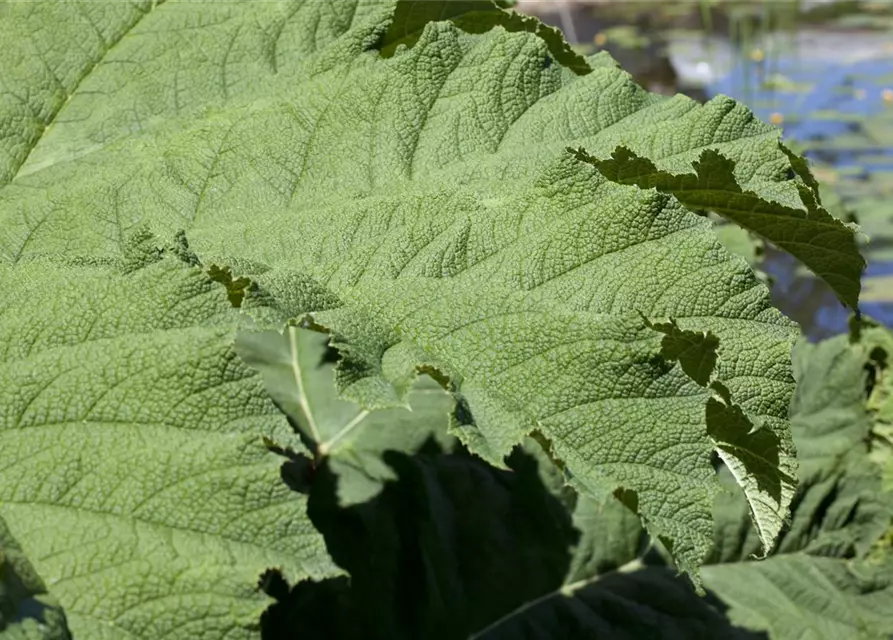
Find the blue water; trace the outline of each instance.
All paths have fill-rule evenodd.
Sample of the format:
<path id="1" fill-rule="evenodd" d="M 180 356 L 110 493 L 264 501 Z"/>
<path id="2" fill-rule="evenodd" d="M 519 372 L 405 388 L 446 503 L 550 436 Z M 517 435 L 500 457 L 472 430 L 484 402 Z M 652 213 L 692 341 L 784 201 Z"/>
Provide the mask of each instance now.
<path id="1" fill-rule="evenodd" d="M 812 64 L 797 58 L 783 58 L 769 68 L 768 62 L 756 63 L 747 59 L 739 60 L 730 73 L 707 88 L 709 95 L 724 93 L 751 105 L 752 110 L 762 119 L 768 121 L 772 113 L 780 112 L 790 121 L 783 126 L 785 136 L 800 141 L 825 140 L 858 130 L 858 123 L 848 120 L 855 117 L 864 118 L 880 113 L 889 108 L 880 98 L 885 85 L 892 84 L 893 59 L 868 60 L 849 64 Z M 771 71 L 772 75 L 779 74 L 796 84 L 812 84 L 810 91 L 789 91 L 763 86 Z M 820 112 L 834 112 L 839 115 L 838 119 L 815 117 Z"/>

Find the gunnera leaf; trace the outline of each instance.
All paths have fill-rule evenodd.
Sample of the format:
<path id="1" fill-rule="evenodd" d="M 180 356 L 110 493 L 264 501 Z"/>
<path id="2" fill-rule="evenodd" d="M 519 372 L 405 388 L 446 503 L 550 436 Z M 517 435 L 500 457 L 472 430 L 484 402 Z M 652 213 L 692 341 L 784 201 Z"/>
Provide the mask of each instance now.
<path id="1" fill-rule="evenodd" d="M 448 381 L 458 406 L 455 432 L 475 453 L 497 465 L 527 433 L 544 433 L 576 489 L 599 503 L 623 488 L 651 534 L 669 542 L 681 569 L 693 573 L 712 545 L 711 504 L 717 487 L 710 458 L 718 445 L 707 430 L 707 405 L 716 395 L 660 354 L 662 335 L 646 324 L 674 319 L 681 330 L 714 335 L 718 341 L 712 375 L 750 423 L 788 442 L 787 408 L 793 385 L 788 356 L 797 328 L 771 307 L 767 291 L 743 261 L 724 251 L 707 221 L 689 211 L 675 195 L 613 180 L 566 150 L 582 148 L 594 158 L 606 158 L 623 142 L 659 167 L 707 147 L 732 164 L 739 187 L 799 211 L 812 207 L 809 174 L 778 145 L 778 133 L 725 96 L 701 106 L 685 97 L 666 98 L 645 92 L 605 56 L 590 58 L 585 76 L 563 65 L 542 37 L 525 29 L 465 30 L 453 20 L 426 23 L 414 43 L 385 58 L 377 48 L 393 22 L 397 2 L 345 2 L 79 4 L 12 3 L 0 25 L 8 44 L 0 52 L 5 186 L 0 191 L 0 252 L 11 265 L 51 252 L 109 261 L 122 256 L 122 239 L 137 223 L 167 237 L 185 227 L 193 254 L 205 264 L 232 265 L 234 282 L 249 274 L 253 289 L 239 289 L 241 309 L 280 329 L 299 310 L 330 330 L 342 357 L 335 376 L 342 396 L 367 410 L 405 405 L 410 381 L 420 366 Z M 765 521 L 761 544 L 770 549 L 792 493 L 747 491 L 752 511 Z M 778 473 L 793 464 L 782 449 Z M 241 273 L 235 264 L 258 266 L 255 274 Z M 744 487 L 757 481 L 744 466 Z"/>
<path id="2" fill-rule="evenodd" d="M 621 501 L 611 498 L 600 504 L 567 488 L 564 472 L 548 457 L 548 445 L 539 434 L 509 458 L 511 473 L 495 470 L 457 452 L 448 456 L 436 450 L 388 458 L 396 471 L 375 501 L 348 509 L 337 508 L 330 479 L 315 486 L 315 520 L 355 580 L 297 584 L 266 619 L 271 639 L 307 635 L 344 638 L 473 638 L 477 639 L 609 637 L 614 638 L 732 638 L 794 640 L 807 635 L 825 640 L 840 638 L 888 638 L 893 630 L 889 557 L 864 558 L 869 547 L 889 523 L 890 511 L 880 486 L 878 468 L 870 462 L 871 399 L 876 398 L 871 367 L 878 365 L 880 334 L 864 332 L 863 341 L 852 345 L 846 335 L 817 345 L 798 343 L 794 360 L 799 387 L 791 409 L 797 444 L 802 452 L 801 484 L 794 506 L 792 526 L 782 534 L 779 547 L 768 559 L 756 561 L 751 556 L 761 549 L 744 498 L 737 493 L 716 498 L 716 547 L 702 570 L 708 598 L 701 597 L 652 551 L 644 550 L 640 522 Z M 665 353 L 701 353 L 710 336 L 688 335 L 665 323 Z M 538 570 L 532 561 L 546 557 L 564 576 Z M 520 585 L 506 575 L 519 570 L 525 573 Z M 494 576 L 505 584 L 496 589 L 486 586 Z M 406 602 L 417 615 L 400 615 Z M 723 481 L 734 487 L 732 476 L 723 469 Z M 519 522 L 509 504 L 525 512 Z M 544 536 L 548 522 L 559 525 Z M 463 535 L 464 526 L 472 526 L 474 533 Z"/>
<path id="3" fill-rule="evenodd" d="M 12 537 L 4 521 L 0 517 L 0 640 L 71 640 L 64 613 L 51 595 L 47 594 L 45 585 L 37 574 L 17 543 Z"/>
<path id="4" fill-rule="evenodd" d="M 267 567 L 278 567 L 293 579 L 339 574 L 305 512 L 306 498 L 290 491 L 280 479 L 281 458 L 267 450 L 262 439 L 295 440 L 286 421 L 267 396 L 261 378 L 235 355 L 231 347 L 241 320 L 222 287 L 203 270 L 163 255 L 157 256 L 125 274 L 109 266 L 78 266 L 71 260 L 34 259 L 0 269 L 6 305 L 0 315 L 0 441 L 4 463 L 0 469 L 0 516 L 64 609 L 73 635 L 82 638 L 258 638 L 258 616 L 269 601 L 257 588 L 257 579 Z"/>

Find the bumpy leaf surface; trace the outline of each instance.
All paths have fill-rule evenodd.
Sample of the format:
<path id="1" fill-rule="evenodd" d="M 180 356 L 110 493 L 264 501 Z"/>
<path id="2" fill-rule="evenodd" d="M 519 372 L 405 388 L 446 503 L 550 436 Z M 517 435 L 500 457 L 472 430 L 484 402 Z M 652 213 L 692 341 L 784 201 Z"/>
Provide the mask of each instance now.
<path id="1" fill-rule="evenodd" d="M 696 159 L 703 148 L 732 163 L 737 186 L 797 211 L 807 211 L 814 186 L 805 170 L 778 145 L 778 134 L 726 97 L 701 106 L 684 97 L 666 98 L 646 93 L 605 56 L 587 59 L 589 74 L 563 67 L 540 34 L 495 27 L 483 34 L 449 21 L 427 23 L 413 43 L 384 58 L 376 48 L 385 39 L 397 6 L 394 2 L 145 3 L 12 3 L 2 19 L 2 145 L 6 185 L 0 194 L 0 250 L 10 264 L 48 252 L 117 257 L 127 231 L 141 221 L 165 237 L 184 227 L 203 262 L 232 266 L 233 293 L 267 326 L 307 312 L 332 330 L 343 357 L 336 379 L 344 395 L 365 407 L 402 406 L 416 367 L 431 367 L 448 377 L 459 402 L 457 434 L 477 453 L 497 464 L 526 433 L 541 432 L 579 490 L 600 501 L 621 487 L 652 533 L 670 545 L 682 568 L 693 572 L 712 544 L 713 450 L 721 449 L 735 461 L 765 548 L 771 547 L 792 495 L 786 412 L 793 386 L 788 357 L 796 329 L 770 306 L 766 290 L 743 262 L 722 250 L 706 220 L 687 211 L 673 194 L 624 184 L 566 151 L 569 146 L 605 160 L 622 144 L 661 167 Z M 680 329 L 718 338 L 711 381 L 725 390 L 724 404 L 736 417 L 708 431 L 708 404 L 717 394 L 661 355 L 661 335 L 648 324 L 674 319 Z M 771 432 L 778 461 L 757 465 Z M 260 287 L 246 293 L 236 285 L 247 275 Z"/>
<path id="2" fill-rule="evenodd" d="M 865 556 L 890 523 L 892 503 L 880 484 L 880 469 L 871 460 L 879 443 L 872 443 L 871 432 L 881 420 L 886 393 L 881 390 L 885 377 L 878 371 L 879 385 L 870 388 L 871 366 L 885 359 L 880 349 L 893 345 L 886 330 L 871 329 L 854 345 L 846 335 L 815 345 L 802 341 L 793 352 L 798 388 L 791 408 L 792 428 L 800 459 L 800 486 L 792 507 L 792 523 L 783 533 L 772 558 L 755 562 L 752 555 L 760 551 L 759 539 L 750 522 L 744 498 L 738 493 L 718 496 L 715 505 L 716 545 L 701 573 L 713 609 L 661 568 L 649 567 L 630 572 L 604 572 L 617 567 L 573 563 L 577 589 L 555 590 L 504 618 L 479 638 L 544 637 L 579 637 L 588 633 L 619 637 L 741 637 L 780 640 L 855 638 L 889 638 L 893 630 L 893 570 L 887 550 Z M 613 504 L 599 517 L 578 518 L 579 504 L 573 520 L 582 533 L 575 557 L 592 542 L 596 559 L 606 552 L 625 562 L 638 536 L 635 526 L 622 524 L 623 512 L 611 517 Z M 730 473 L 722 476 L 734 488 Z M 727 620 L 711 616 L 724 611 Z"/>
<path id="3" fill-rule="evenodd" d="M 870 430 L 879 415 L 872 403 L 888 397 L 870 386 L 871 368 L 881 364 L 889 333 L 875 329 L 854 345 L 844 336 L 815 345 L 803 342 L 795 349 L 794 362 L 799 386 L 791 409 L 795 440 L 803 458 L 792 524 L 769 559 L 753 561 L 761 547 L 740 492 L 716 497 L 716 546 L 702 572 L 710 597 L 698 597 L 687 582 L 662 565 L 654 551 L 643 554 L 642 530 L 636 517 L 616 499 L 600 504 L 567 488 L 564 475 L 533 439 L 510 458 L 511 474 L 490 469 L 461 454 L 424 453 L 389 458 L 396 472 L 375 501 L 341 510 L 318 484 L 311 498 L 317 523 L 354 580 L 299 584 L 268 621 L 272 639 L 300 634 L 345 638 L 472 638 L 477 639 L 609 637 L 614 638 L 736 638 L 781 640 L 889 637 L 893 627 L 889 557 L 864 557 L 890 519 L 890 504 L 881 490 L 879 468 L 871 462 Z M 668 350 L 710 342 L 680 335 L 671 325 L 664 326 Z M 506 585 L 492 590 L 487 579 L 499 575 Z M 399 603 L 408 603 L 417 616 L 401 616 Z M 526 576 L 521 586 L 508 576 L 520 568 Z M 545 571 L 533 561 L 548 556 L 552 571 Z M 509 505 L 530 515 L 520 520 Z M 735 487 L 730 473 L 722 477 Z M 546 490 L 556 498 L 543 500 Z M 475 533 L 462 535 L 466 525 Z"/>
<path id="4" fill-rule="evenodd" d="M 864 343 L 850 344 L 847 336 L 840 336 L 817 344 L 801 341 L 794 350 L 794 365 L 798 385 L 791 409 L 792 429 L 798 453 L 799 471 L 799 487 L 792 506 L 792 521 L 780 538 L 777 549 L 778 553 L 792 553 L 801 550 L 840 557 L 863 556 L 887 525 L 893 512 L 893 502 L 883 492 L 880 468 L 871 461 L 873 419 L 868 407 L 866 394 L 871 347 Z M 742 560 L 759 551 L 759 542 L 753 531 L 745 527 L 747 507 L 739 497 L 728 494 L 717 500 L 717 544 L 711 557 L 714 561 L 725 562 Z"/>
<path id="5" fill-rule="evenodd" d="M 0 517 L 0 640 L 71 640 L 64 614 L 57 601 L 46 592 L 46 587 L 10 533 L 4 521 Z"/>
<path id="6" fill-rule="evenodd" d="M 4 463 L 0 469 L 0 514 L 49 588 L 63 605 L 73 633 L 80 638 L 257 638 L 257 618 L 267 599 L 255 588 L 259 573 L 274 565 L 295 578 L 324 577 L 338 572 L 305 513 L 305 501 L 280 482 L 280 458 L 264 448 L 263 437 L 287 442 L 295 436 L 266 394 L 260 376 L 234 355 L 232 345 L 240 319 L 221 286 L 203 272 L 176 259 L 138 251 L 124 261 L 125 268 L 34 260 L 0 268 L 6 304 L 0 314 L 0 441 Z"/>

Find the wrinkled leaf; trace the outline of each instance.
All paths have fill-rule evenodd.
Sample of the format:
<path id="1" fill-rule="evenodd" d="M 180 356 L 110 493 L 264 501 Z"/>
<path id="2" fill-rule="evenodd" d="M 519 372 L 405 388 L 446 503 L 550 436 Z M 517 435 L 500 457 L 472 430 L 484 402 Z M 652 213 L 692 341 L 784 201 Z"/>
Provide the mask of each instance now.
<path id="1" fill-rule="evenodd" d="M 729 606 L 727 614 L 733 623 L 758 631 L 766 631 L 772 640 L 793 640 L 807 637 L 819 640 L 836 640 L 842 638 L 857 638 L 861 640 L 889 639 L 893 631 L 893 586 L 891 566 L 883 567 L 832 558 L 824 558 L 801 553 L 772 557 L 765 561 L 703 567 L 704 585 Z"/>
<path id="2" fill-rule="evenodd" d="M 817 186 L 805 163 L 780 145 L 781 149 L 791 157 L 791 174 L 787 182 L 766 180 L 764 175 L 749 176 L 747 188 L 742 183 L 736 163 L 712 147 L 695 154 L 702 146 L 697 144 L 693 149 L 683 149 L 660 167 L 647 157 L 641 157 L 627 146 L 619 146 L 608 159 L 598 159 L 581 150 L 575 152 L 578 159 L 596 165 L 605 177 L 622 184 L 633 184 L 670 193 L 691 208 L 709 210 L 762 237 L 797 258 L 831 286 L 841 301 L 853 308 L 857 307 L 860 289 L 860 278 L 866 264 L 858 249 L 853 229 L 834 217 L 821 206 Z M 631 144 L 648 152 L 655 132 L 649 131 Z M 690 161 L 690 168 L 685 166 L 684 160 Z"/>
<path id="3" fill-rule="evenodd" d="M 786 410 L 793 386 L 787 357 L 797 329 L 771 307 L 766 290 L 743 261 L 724 252 L 708 222 L 686 210 L 675 196 L 610 180 L 566 151 L 569 146 L 603 158 L 625 143 L 661 168 L 674 157 L 689 165 L 703 146 L 733 165 L 738 185 L 800 212 L 814 189 L 805 170 L 778 145 L 777 134 L 727 97 L 701 106 L 688 98 L 649 95 L 605 56 L 590 58 L 585 76 L 562 65 L 540 29 L 462 29 L 461 20 L 428 23 L 413 44 L 383 58 L 377 48 L 393 22 L 397 2 L 306 2 L 289 3 L 10 4 L 0 27 L 10 43 L 1 53 L 6 186 L 0 192 L 0 253 L 13 265 L 50 252 L 117 260 L 129 230 L 142 223 L 165 238 L 186 227 L 195 256 L 204 263 L 230 266 L 229 294 L 264 327 L 281 329 L 286 320 L 309 313 L 329 330 L 342 356 L 335 378 L 344 397 L 370 409 L 406 405 L 407 383 L 420 367 L 448 379 L 458 403 L 455 433 L 477 454 L 497 465 L 527 433 L 542 432 L 576 488 L 599 503 L 622 488 L 652 535 L 666 541 L 683 570 L 693 573 L 711 546 L 714 440 L 708 432 L 708 403 L 716 395 L 660 355 L 662 335 L 645 324 L 674 318 L 680 329 L 718 338 L 713 376 L 750 423 L 789 441 Z M 741 477 L 768 548 L 788 507 L 788 493 L 754 492 L 752 471 L 744 464 Z M 793 463 L 782 448 L 778 473 Z"/>
<path id="4" fill-rule="evenodd" d="M 792 430 L 798 454 L 799 489 L 792 505 L 792 522 L 780 536 L 778 553 L 790 553 L 802 550 L 839 557 L 863 556 L 886 527 L 893 513 L 893 501 L 881 493 L 880 469 L 871 461 L 871 433 L 873 426 L 867 403 L 866 390 L 869 349 L 863 343 L 851 344 L 845 335 L 816 344 L 801 341 L 794 350 L 794 364 L 798 385 L 791 409 Z M 743 500 L 728 493 L 717 500 L 717 545 L 711 557 L 724 562 L 742 560 L 759 551 L 759 542 L 745 519 L 746 507 Z"/>
<path id="5" fill-rule="evenodd" d="M 731 493 L 716 498 L 716 546 L 702 572 L 705 587 L 729 607 L 728 614 L 733 623 L 767 633 L 772 640 L 859 638 L 889 638 L 893 632 L 893 576 L 889 556 L 880 555 L 865 559 L 893 519 L 893 494 L 883 492 L 880 468 L 875 464 L 872 437 L 874 417 L 869 408 L 870 363 L 875 352 L 871 339 L 853 342 L 844 335 L 814 345 L 802 340 L 794 350 L 794 369 L 798 384 L 791 410 L 792 429 L 799 460 L 799 488 L 792 504 L 792 523 L 782 532 L 774 557 L 758 562 L 747 561 L 761 548 L 750 524 L 743 498 Z"/>

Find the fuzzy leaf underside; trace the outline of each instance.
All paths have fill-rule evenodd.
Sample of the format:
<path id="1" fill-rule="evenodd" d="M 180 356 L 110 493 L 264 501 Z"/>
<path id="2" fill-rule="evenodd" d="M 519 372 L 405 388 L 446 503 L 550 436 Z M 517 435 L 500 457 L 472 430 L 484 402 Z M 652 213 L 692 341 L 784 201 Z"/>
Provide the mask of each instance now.
<path id="1" fill-rule="evenodd" d="M 6 303 L 0 315 L 0 438 L 4 464 L 0 470 L 0 515 L 64 610 L 74 635 L 85 638 L 257 638 L 257 617 L 268 601 L 255 587 L 259 574 L 272 565 L 296 579 L 337 574 L 322 540 L 304 513 L 306 501 L 283 485 L 278 471 L 282 460 L 264 448 L 263 437 L 285 441 L 294 435 L 264 391 L 261 378 L 236 357 L 231 347 L 240 320 L 221 286 L 203 272 L 176 259 L 149 255 L 143 265 L 124 274 L 118 268 L 34 259 L 12 267 L 0 266 Z"/>
<path id="2" fill-rule="evenodd" d="M 650 533 L 668 542 L 682 569 L 693 572 L 710 547 L 714 440 L 707 431 L 707 407 L 714 394 L 661 355 L 661 334 L 645 324 L 674 318 L 680 328 L 717 337 L 714 376 L 749 423 L 788 441 L 786 411 L 793 385 L 788 354 L 797 329 L 771 307 L 766 290 L 742 261 L 723 250 L 706 220 L 688 212 L 673 195 L 613 181 L 565 151 L 569 146 L 606 159 L 619 145 L 634 139 L 636 153 L 654 160 L 691 156 L 707 146 L 733 163 L 740 187 L 802 209 L 802 179 L 778 144 L 777 133 L 725 96 L 701 106 L 684 97 L 665 98 L 645 92 L 604 56 L 588 60 L 592 72 L 581 76 L 555 62 L 544 39 L 499 28 L 470 34 L 449 21 L 425 25 L 414 45 L 384 59 L 375 48 L 389 28 L 394 2 L 285 3 L 150 3 L 120 8 L 111 3 L 10 5 L 1 28 L 11 33 L 36 32 L 3 48 L 0 68 L 5 86 L 21 88 L 3 102 L 7 186 L 0 191 L 0 252 L 12 265 L 46 253 L 115 258 L 132 226 L 144 222 L 161 238 L 185 227 L 192 248 L 203 262 L 231 266 L 233 282 L 248 276 L 258 287 L 244 293 L 243 309 L 271 328 L 309 312 L 332 333 L 343 358 L 335 377 L 344 396 L 369 408 L 405 405 L 406 383 L 420 366 L 447 376 L 460 405 L 455 433 L 477 453 L 498 464 L 525 433 L 543 433 L 576 488 L 599 500 L 621 488 L 632 497 Z M 770 547 L 786 511 L 788 493 L 747 490 L 766 548 Z M 70 21 L 97 25 L 80 62 L 63 54 L 82 32 L 66 30 Z M 782 454 L 773 475 L 793 463 Z M 47 64 L 62 83 L 51 83 Z"/>

